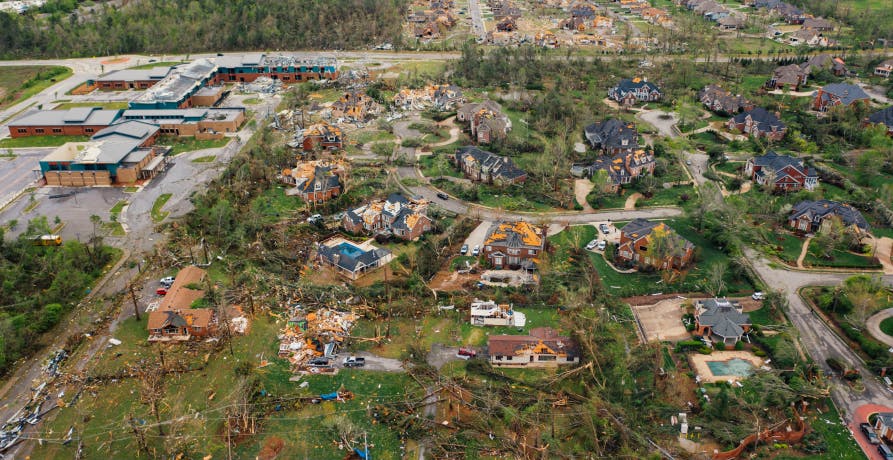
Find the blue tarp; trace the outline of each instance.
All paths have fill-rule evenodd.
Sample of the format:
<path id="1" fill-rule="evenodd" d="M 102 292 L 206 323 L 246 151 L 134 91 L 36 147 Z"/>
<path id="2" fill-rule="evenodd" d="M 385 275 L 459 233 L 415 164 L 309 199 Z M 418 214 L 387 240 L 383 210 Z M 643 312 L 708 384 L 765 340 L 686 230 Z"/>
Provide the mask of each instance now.
<path id="1" fill-rule="evenodd" d="M 359 457 L 365 460 L 369 458 L 368 455 L 368 451 L 369 450 L 363 451 L 359 449 L 355 448 L 354 451 Z"/>
<path id="2" fill-rule="evenodd" d="M 320 395 L 320 399 L 324 401 L 336 400 L 338 398 L 338 394 L 337 392 L 333 392 L 333 393 L 324 394 Z"/>

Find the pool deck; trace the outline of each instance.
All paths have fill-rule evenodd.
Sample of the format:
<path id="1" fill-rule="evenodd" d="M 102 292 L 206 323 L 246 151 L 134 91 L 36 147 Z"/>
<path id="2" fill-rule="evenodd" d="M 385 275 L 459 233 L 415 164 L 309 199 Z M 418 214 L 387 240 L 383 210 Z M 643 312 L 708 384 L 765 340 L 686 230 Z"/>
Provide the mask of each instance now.
<path id="1" fill-rule="evenodd" d="M 689 356 L 690 362 L 695 371 L 695 374 L 701 376 L 701 381 L 709 383 L 732 380 L 739 380 L 747 377 L 723 376 L 716 376 L 712 373 L 707 364 L 708 361 L 726 361 L 731 359 L 738 358 L 751 362 L 755 368 L 760 368 L 764 363 L 763 359 L 748 351 L 715 351 L 709 355 L 697 354 L 693 354 Z"/>

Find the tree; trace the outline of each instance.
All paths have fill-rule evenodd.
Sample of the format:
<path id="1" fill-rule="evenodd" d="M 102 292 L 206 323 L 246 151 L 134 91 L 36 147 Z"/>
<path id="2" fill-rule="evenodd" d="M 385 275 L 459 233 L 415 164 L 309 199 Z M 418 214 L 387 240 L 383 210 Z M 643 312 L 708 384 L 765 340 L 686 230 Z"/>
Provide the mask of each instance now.
<path id="1" fill-rule="evenodd" d="M 707 292 L 711 297 L 718 297 L 725 289 L 725 278 L 727 270 L 727 264 L 720 261 L 718 261 L 711 264 L 708 268 L 704 285 Z"/>

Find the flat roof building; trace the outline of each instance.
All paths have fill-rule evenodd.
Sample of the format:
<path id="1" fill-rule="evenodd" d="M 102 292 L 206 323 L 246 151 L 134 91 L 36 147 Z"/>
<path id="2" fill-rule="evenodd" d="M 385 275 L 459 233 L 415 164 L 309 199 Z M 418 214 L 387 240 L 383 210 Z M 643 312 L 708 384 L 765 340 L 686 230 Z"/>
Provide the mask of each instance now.
<path id="1" fill-rule="evenodd" d="M 336 59 L 331 57 L 320 57 L 304 59 L 283 55 L 268 55 L 261 53 L 255 53 L 236 56 L 222 56 L 214 59 L 218 69 L 215 79 L 215 83 L 226 82 L 251 82 L 262 76 L 289 83 L 323 79 L 334 79 L 338 76 Z"/>
<path id="2" fill-rule="evenodd" d="M 245 107 L 236 108 L 198 108 L 163 110 L 152 109 L 148 110 L 128 110 L 123 112 L 122 120 L 137 120 L 159 125 L 162 135 L 189 136 L 196 136 L 200 138 L 222 138 L 225 133 L 235 133 L 245 121 Z"/>
<path id="3" fill-rule="evenodd" d="M 149 88 L 169 75 L 172 69 L 170 66 L 161 66 L 147 69 L 128 69 L 113 71 L 97 78 L 91 82 L 100 90 L 116 90 L 139 89 L 145 89 Z"/>
<path id="4" fill-rule="evenodd" d="M 9 123 L 8 127 L 11 137 L 16 138 L 20 137 L 54 135 L 79 136 L 90 136 L 111 125 L 117 121 L 121 115 L 122 110 L 104 110 L 99 107 L 79 107 L 66 110 L 58 110 L 38 111 L 23 116 Z"/>
<path id="5" fill-rule="evenodd" d="M 130 109 L 169 109 L 188 108 L 196 105 L 192 98 L 208 84 L 212 81 L 217 71 L 217 66 L 211 61 L 207 59 L 200 59 L 190 63 L 174 67 L 168 75 L 129 103 Z"/>

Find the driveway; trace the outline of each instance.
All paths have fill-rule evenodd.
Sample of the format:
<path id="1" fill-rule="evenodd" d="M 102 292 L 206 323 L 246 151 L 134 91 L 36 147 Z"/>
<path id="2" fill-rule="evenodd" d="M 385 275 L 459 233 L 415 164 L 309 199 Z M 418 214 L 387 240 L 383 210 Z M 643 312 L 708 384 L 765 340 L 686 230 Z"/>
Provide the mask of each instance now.
<path id="1" fill-rule="evenodd" d="M 394 372 L 403 372 L 404 370 L 402 361 L 395 359 L 381 357 L 369 352 L 359 352 L 351 355 L 344 353 L 339 354 L 336 358 L 334 364 L 334 368 L 345 368 L 342 361 L 349 356 L 361 357 L 365 359 L 365 366 L 354 368 L 360 370 Z"/>
<path id="2" fill-rule="evenodd" d="M 866 328 L 871 336 L 883 343 L 889 347 L 893 347 L 893 338 L 882 331 L 879 324 L 885 319 L 893 316 L 893 307 L 879 312 L 870 317 L 866 322 Z"/>
<path id="3" fill-rule="evenodd" d="M 654 126 L 662 136 L 671 137 L 677 137 L 677 133 L 674 128 L 678 121 L 674 112 L 667 112 L 656 110 L 651 110 L 647 111 L 643 111 L 636 114 L 636 117 Z"/>
<path id="4" fill-rule="evenodd" d="M 476 227 L 468 236 L 463 243 L 468 245 L 469 251 L 469 255 L 471 254 L 471 250 L 476 246 L 480 246 L 482 247 L 488 231 L 493 224 L 493 222 L 489 221 L 484 221 Z"/>

